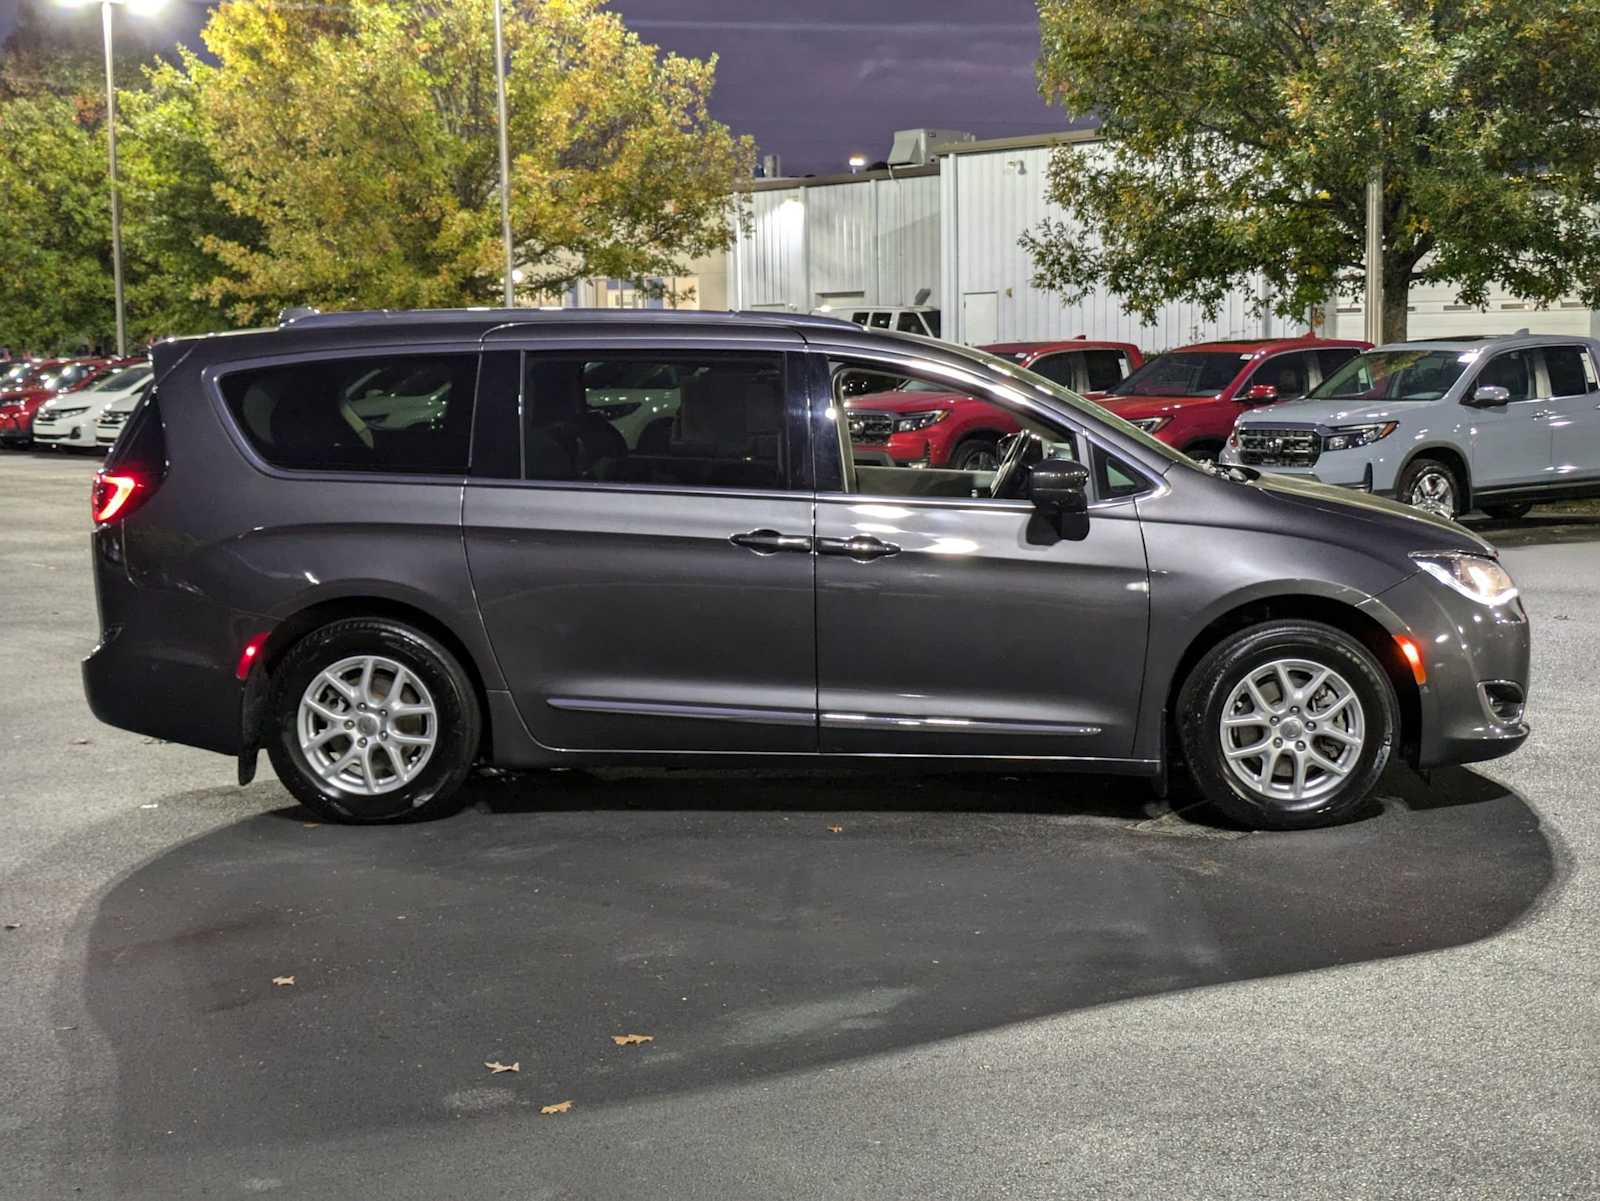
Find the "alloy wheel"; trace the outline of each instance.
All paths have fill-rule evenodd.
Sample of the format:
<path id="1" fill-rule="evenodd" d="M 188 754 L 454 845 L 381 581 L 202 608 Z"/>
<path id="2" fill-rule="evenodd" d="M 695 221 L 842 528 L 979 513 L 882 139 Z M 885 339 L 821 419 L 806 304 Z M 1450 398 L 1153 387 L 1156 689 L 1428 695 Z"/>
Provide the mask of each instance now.
<path id="1" fill-rule="evenodd" d="M 1448 473 L 1442 469 L 1430 467 L 1423 470 L 1412 483 L 1407 499 L 1409 504 L 1430 513 L 1452 519 L 1456 516 L 1456 509 L 1454 483 Z"/>
<path id="2" fill-rule="evenodd" d="M 417 675 L 393 659 L 366 654 L 343 659 L 318 672 L 306 689 L 298 707 L 296 729 L 298 744 L 313 774 L 335 790 L 370 797 L 393 791 L 416 777 L 432 756 L 439 734 L 438 712 L 429 691 Z"/>
<path id="3" fill-rule="evenodd" d="M 1223 758 L 1233 776 L 1256 796 L 1278 804 L 1311 802 L 1337 789 L 1358 763 L 1365 740 L 1365 717 L 1360 700 L 1347 680 L 1332 668 L 1308 659 L 1279 659 L 1250 669 L 1228 697 L 1219 729 Z"/>

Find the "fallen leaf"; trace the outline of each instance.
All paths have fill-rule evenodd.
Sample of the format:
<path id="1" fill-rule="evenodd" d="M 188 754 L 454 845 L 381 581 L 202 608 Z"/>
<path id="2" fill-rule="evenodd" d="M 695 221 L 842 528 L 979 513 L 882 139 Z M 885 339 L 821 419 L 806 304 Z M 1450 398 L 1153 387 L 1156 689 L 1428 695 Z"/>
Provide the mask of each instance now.
<path id="1" fill-rule="evenodd" d="M 827 827 L 829 831 L 836 834 L 843 832 L 844 828 L 842 825 L 831 825 Z"/>
<path id="2" fill-rule="evenodd" d="M 143 803 L 139 807 L 144 810 L 153 810 L 159 807 L 158 803 Z"/>
<path id="3" fill-rule="evenodd" d="M 85 737 L 83 738 L 76 738 L 72 740 L 74 745 L 88 745 L 91 740 Z"/>
<path id="4" fill-rule="evenodd" d="M 19 928 L 19 923 L 5 923 L 3 928 L 7 931 L 13 931 Z"/>
<path id="5" fill-rule="evenodd" d="M 304 828 L 315 828 L 319 827 L 321 823 L 317 822 L 302 822 Z"/>
<path id="6" fill-rule="evenodd" d="M 654 1041 L 654 1036 L 639 1034 L 624 1034 L 611 1036 L 613 1042 L 619 1046 L 636 1045 Z"/>
<path id="7" fill-rule="evenodd" d="M 296 978 L 292 975 L 285 976 L 275 976 L 272 980 L 272 985 L 282 987 L 293 986 Z"/>
<path id="8" fill-rule="evenodd" d="M 491 1071 L 492 1074 L 499 1074 L 507 1072 L 520 1073 L 520 1061 L 508 1065 L 495 1061 L 485 1061 L 484 1066 Z"/>
<path id="9" fill-rule="evenodd" d="M 541 1107 L 539 1111 L 541 1115 L 548 1115 L 561 1114 L 569 1112 L 573 1104 L 571 1100 L 561 1102 Z"/>

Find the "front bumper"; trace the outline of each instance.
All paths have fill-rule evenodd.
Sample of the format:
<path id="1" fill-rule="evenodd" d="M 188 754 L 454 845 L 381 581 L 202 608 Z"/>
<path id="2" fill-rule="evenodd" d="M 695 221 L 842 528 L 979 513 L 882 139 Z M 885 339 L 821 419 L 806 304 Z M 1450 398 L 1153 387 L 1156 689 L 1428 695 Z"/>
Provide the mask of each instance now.
<path id="1" fill-rule="evenodd" d="M 1419 711 L 1413 751 L 1415 766 L 1423 768 L 1480 761 L 1511 754 L 1525 742 L 1530 732 L 1525 709 L 1529 676 L 1531 629 L 1521 598 L 1491 608 L 1459 595 L 1420 571 L 1366 604 L 1386 610 L 1403 625 L 1399 632 L 1412 640 L 1421 655 L 1427 681 L 1419 687 Z M 1521 692 L 1524 709 L 1509 720 L 1491 706 L 1491 696 L 1508 686 Z"/>
<path id="2" fill-rule="evenodd" d="M 69 418 L 51 422 L 35 418 L 31 431 L 33 440 L 45 444 L 90 447 L 95 446 L 94 424 L 78 418 Z"/>
<path id="3" fill-rule="evenodd" d="M 12 444 L 23 444 L 31 441 L 33 436 L 33 413 L 23 410 L 0 411 L 0 442 Z"/>

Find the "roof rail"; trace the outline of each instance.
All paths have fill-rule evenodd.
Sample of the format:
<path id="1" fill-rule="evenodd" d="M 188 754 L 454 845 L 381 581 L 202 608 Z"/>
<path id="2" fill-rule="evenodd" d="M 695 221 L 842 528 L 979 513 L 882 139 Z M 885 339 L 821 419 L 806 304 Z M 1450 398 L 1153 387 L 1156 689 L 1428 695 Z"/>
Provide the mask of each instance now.
<path id="1" fill-rule="evenodd" d="M 492 307 L 439 309 L 384 309 L 323 312 L 309 306 L 283 310 L 279 322 L 280 328 L 291 326 L 298 328 L 353 326 L 392 321 L 441 324 L 459 321 L 494 320 L 503 323 L 589 321 L 664 323 L 677 322 L 700 323 L 728 322 L 859 329 L 858 325 L 845 319 L 793 312 L 762 310 L 671 310 L 657 309 Z"/>

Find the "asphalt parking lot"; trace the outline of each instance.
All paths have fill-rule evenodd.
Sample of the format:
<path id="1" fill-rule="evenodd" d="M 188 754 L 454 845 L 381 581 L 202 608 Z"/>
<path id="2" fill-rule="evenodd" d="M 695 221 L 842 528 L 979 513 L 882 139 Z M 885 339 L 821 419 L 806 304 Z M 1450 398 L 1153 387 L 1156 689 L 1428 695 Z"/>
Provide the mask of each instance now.
<path id="1" fill-rule="evenodd" d="M 1517 527 L 1485 527 L 1523 587 L 1536 629 L 1531 742 L 1512 758 L 1423 780 L 1399 770 L 1386 781 L 1380 813 L 1335 831 L 1247 835 L 1163 811 L 1138 784 L 1064 776 L 908 777 L 611 772 L 484 778 L 459 819 L 368 831 L 316 824 L 269 775 L 239 790 L 230 761 L 98 726 L 84 706 L 76 666 L 97 635 L 87 557 L 87 458 L 0 454 L 0 793 L 6 825 L 0 841 L 0 1197 L 168 1198 L 270 1195 L 350 1198 L 1592 1197 L 1600 1193 L 1600 821 L 1594 731 L 1600 720 L 1600 517 L 1543 516 Z"/>

